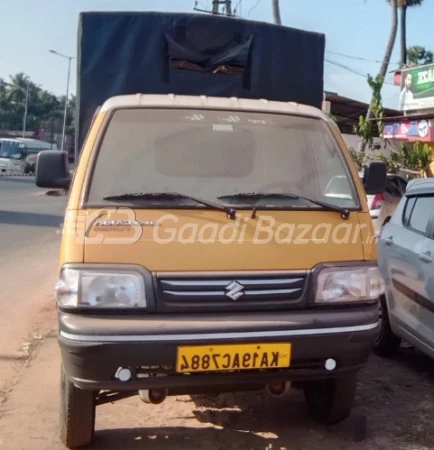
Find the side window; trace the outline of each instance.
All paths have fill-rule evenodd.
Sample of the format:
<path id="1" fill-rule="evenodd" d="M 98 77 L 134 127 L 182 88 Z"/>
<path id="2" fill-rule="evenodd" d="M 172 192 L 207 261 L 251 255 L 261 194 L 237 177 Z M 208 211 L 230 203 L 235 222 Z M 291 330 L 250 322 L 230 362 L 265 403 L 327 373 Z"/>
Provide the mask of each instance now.
<path id="1" fill-rule="evenodd" d="M 408 227 L 411 214 L 413 210 L 416 199 L 416 197 L 409 197 L 406 202 L 404 211 L 403 220 L 403 224 Z"/>
<path id="2" fill-rule="evenodd" d="M 431 218 L 434 204 L 434 196 L 423 196 L 415 198 L 414 206 L 410 214 L 408 223 L 408 227 L 416 231 L 421 233 L 426 234 L 429 222 Z"/>

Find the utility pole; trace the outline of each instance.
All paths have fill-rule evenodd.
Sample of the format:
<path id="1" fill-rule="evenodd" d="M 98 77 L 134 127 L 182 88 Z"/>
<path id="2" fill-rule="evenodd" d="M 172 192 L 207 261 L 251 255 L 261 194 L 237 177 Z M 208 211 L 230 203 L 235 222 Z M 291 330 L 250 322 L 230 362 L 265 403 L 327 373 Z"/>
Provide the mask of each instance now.
<path id="1" fill-rule="evenodd" d="M 64 150 L 66 131 L 67 114 L 68 110 L 69 96 L 70 74 L 71 68 L 71 61 L 77 57 L 65 55 L 54 50 L 49 50 L 49 52 L 65 59 L 68 60 L 68 65 L 67 84 L 65 101 L 64 112 L 64 119 L 63 124 L 62 137 L 61 150 Z M 78 156 L 77 152 L 78 150 L 76 147 L 75 152 L 75 166 L 78 160 Z"/>
<path id="2" fill-rule="evenodd" d="M 275 24 L 280 25 L 282 24 L 281 20 L 280 9 L 279 0 L 272 0 L 272 6 L 274 22 Z"/>
<path id="3" fill-rule="evenodd" d="M 28 110 L 28 105 L 29 93 L 30 83 L 30 79 L 27 80 L 26 96 L 25 101 L 25 105 L 23 121 L 23 136 L 21 137 L 25 138 L 26 133 L 26 129 Z"/>
<path id="4" fill-rule="evenodd" d="M 235 16 L 232 11 L 232 1 L 230 0 L 213 0 L 212 3 L 212 7 L 211 11 L 198 8 L 198 3 L 196 0 L 194 10 L 197 11 L 206 13 L 214 15 L 224 15 L 230 17 L 235 17 Z"/>

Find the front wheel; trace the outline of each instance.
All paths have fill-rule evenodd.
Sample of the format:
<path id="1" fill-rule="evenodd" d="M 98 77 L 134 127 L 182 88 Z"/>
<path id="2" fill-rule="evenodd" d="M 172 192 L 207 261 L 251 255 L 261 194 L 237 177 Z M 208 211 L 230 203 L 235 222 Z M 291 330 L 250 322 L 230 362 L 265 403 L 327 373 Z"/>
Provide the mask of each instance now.
<path id="1" fill-rule="evenodd" d="M 386 357 L 391 356 L 396 353 L 400 346 L 401 339 L 394 335 L 390 325 L 388 310 L 386 300 L 384 296 L 381 296 L 379 304 L 379 309 L 380 329 L 378 337 L 375 343 L 374 349 L 375 353 L 381 356 Z"/>
<path id="2" fill-rule="evenodd" d="M 95 393 L 92 391 L 82 390 L 74 386 L 67 378 L 62 367 L 61 372 L 61 387 L 60 422 L 61 440 L 66 447 L 71 449 L 85 446 L 91 443 L 94 435 L 95 421 Z"/>
<path id="3" fill-rule="evenodd" d="M 349 416 L 353 407 L 357 382 L 357 374 L 351 374 L 339 378 L 309 382 L 304 388 L 305 399 L 309 414 L 312 418 L 322 423 L 330 425 L 335 424 L 344 420 Z"/>

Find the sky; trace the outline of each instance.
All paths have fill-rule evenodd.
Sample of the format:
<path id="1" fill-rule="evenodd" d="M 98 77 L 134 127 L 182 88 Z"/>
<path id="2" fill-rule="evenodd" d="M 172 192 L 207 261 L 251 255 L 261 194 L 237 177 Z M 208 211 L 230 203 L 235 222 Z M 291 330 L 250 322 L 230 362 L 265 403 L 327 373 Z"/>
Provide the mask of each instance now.
<path id="1" fill-rule="evenodd" d="M 67 81 L 67 61 L 48 52 L 52 49 L 67 55 L 75 56 L 77 51 L 77 30 L 78 16 L 81 11 L 173 11 L 192 12 L 196 0 L 0 0 L 0 77 L 8 79 L 10 74 L 23 72 L 40 86 L 58 95 L 65 94 Z M 391 11 L 385 0 L 280 0 L 282 21 L 284 25 L 326 34 L 326 55 L 324 85 L 325 90 L 363 101 L 369 101 L 370 91 L 363 73 L 377 74 L 385 51 L 390 29 Z M 434 1 L 426 0 L 424 7 L 414 8 L 408 13 L 408 45 L 422 45 L 434 51 L 434 43 L 431 38 L 431 23 L 434 16 Z M 242 18 L 272 22 L 271 0 L 233 0 L 233 5 Z M 386 84 L 383 91 L 384 104 L 388 107 L 398 108 L 399 88 Z M 76 92 L 76 63 L 72 64 L 70 92 Z M 396 64 L 399 60 L 399 35 L 398 35 L 392 60 Z M 211 0 L 197 0 L 200 8 L 210 8 Z M 387 80 L 392 82 L 392 73 Z M 389 69 L 397 68 L 394 63 Z M 338 67 L 333 62 L 346 67 Z"/>

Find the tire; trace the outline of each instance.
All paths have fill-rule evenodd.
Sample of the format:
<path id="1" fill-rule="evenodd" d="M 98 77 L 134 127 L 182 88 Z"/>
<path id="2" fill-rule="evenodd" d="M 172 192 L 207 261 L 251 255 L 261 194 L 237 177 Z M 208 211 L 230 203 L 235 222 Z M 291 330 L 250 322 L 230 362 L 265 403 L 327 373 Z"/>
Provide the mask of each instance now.
<path id="1" fill-rule="evenodd" d="M 382 296 L 379 303 L 380 313 L 380 323 L 381 321 L 380 331 L 377 339 L 375 343 L 374 349 L 375 353 L 382 357 L 386 357 L 391 356 L 396 353 L 399 348 L 401 343 L 401 339 L 399 337 L 395 336 L 391 329 L 390 324 L 388 310 L 386 300 L 384 296 Z"/>
<path id="2" fill-rule="evenodd" d="M 314 420 L 327 425 L 332 425 L 340 422 L 346 419 L 350 414 L 353 408 L 357 382 L 357 374 L 351 374 L 339 378 L 309 382 L 304 388 L 305 401 L 308 409 L 309 414 Z"/>
<path id="3" fill-rule="evenodd" d="M 61 373 L 60 418 L 60 428 L 61 440 L 66 447 L 72 449 L 82 447 L 88 445 L 92 442 L 94 436 L 95 422 L 95 393 L 92 391 L 82 390 L 74 386 L 67 378 L 62 367 Z"/>

